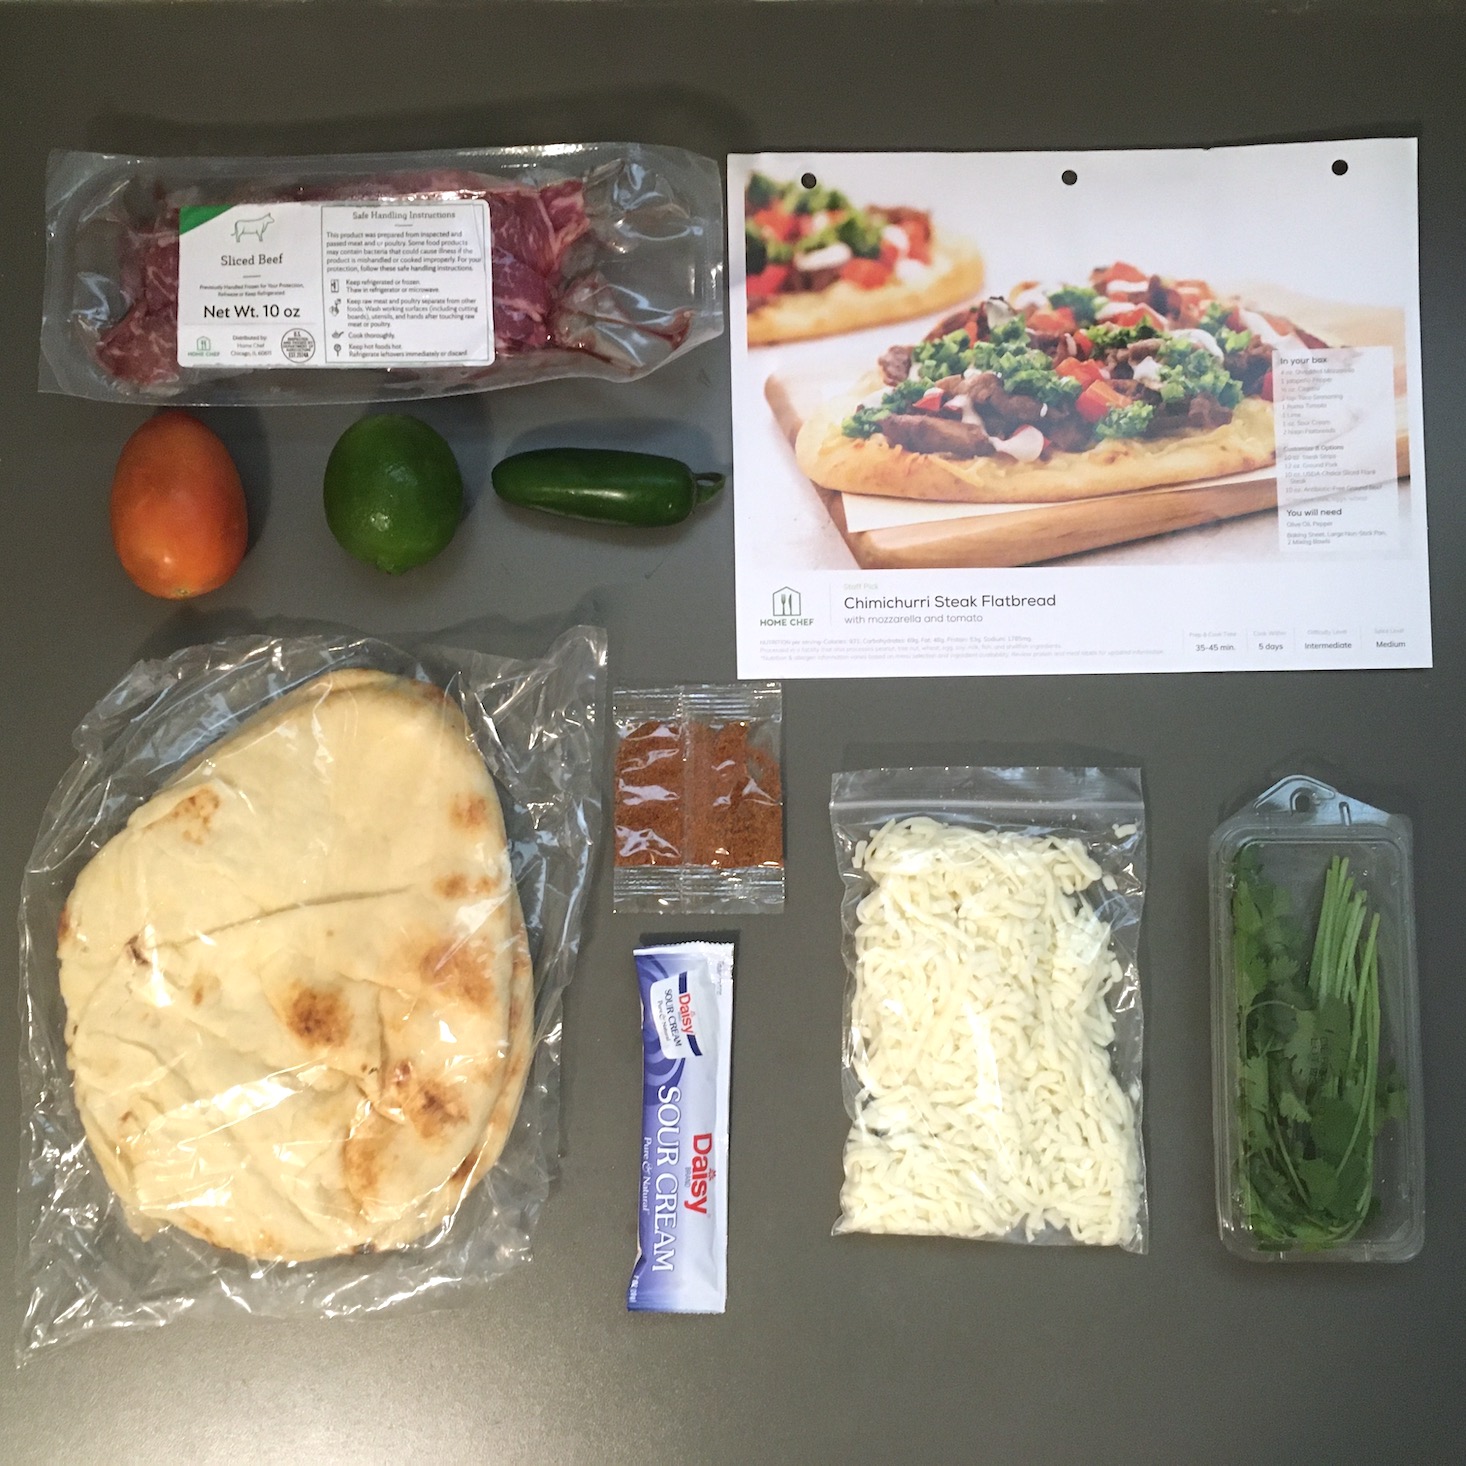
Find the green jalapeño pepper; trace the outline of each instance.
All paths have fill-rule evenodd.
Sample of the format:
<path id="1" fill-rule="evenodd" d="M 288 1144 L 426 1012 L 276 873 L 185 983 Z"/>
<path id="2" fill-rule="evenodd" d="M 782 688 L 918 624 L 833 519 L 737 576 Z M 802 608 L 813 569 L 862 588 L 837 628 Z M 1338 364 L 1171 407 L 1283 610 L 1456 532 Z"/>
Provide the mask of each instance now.
<path id="1" fill-rule="evenodd" d="M 640 527 L 668 526 L 685 520 L 696 505 L 715 497 L 726 481 L 721 473 L 694 474 L 686 465 L 672 458 L 634 452 L 601 449 L 555 448 L 529 451 L 505 458 L 493 468 L 492 481 L 497 496 L 512 504 L 576 518 Z"/>

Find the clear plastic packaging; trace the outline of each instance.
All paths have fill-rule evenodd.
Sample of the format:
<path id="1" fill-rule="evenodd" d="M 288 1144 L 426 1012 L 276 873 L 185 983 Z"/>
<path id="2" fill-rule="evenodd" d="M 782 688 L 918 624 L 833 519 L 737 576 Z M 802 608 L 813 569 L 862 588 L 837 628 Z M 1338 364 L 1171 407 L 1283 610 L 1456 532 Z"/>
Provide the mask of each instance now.
<path id="1" fill-rule="evenodd" d="M 21 1357 L 90 1333 L 236 1309 L 267 1316 L 355 1316 L 425 1299 L 437 1303 L 522 1261 L 556 1162 L 561 994 L 573 971 L 599 806 L 596 765 L 605 644 L 600 630 L 566 631 L 539 660 L 515 661 L 470 650 L 394 644 L 356 636 L 238 637 L 136 665 L 78 728 L 78 758 L 52 797 L 24 877 L 21 901 Z"/>
<path id="2" fill-rule="evenodd" d="M 1146 1251 L 1147 1210 L 1141 1124 L 1142 1011 L 1137 955 L 1145 882 L 1145 828 L 1142 780 L 1137 768 L 888 768 L 835 775 L 830 812 L 844 894 L 842 913 L 847 973 L 842 1089 L 851 1123 L 836 1231 L 953 1236 L 1025 1243 L 1107 1245 Z"/>
<path id="3" fill-rule="evenodd" d="M 616 749 L 613 781 L 614 857 L 613 899 L 616 910 L 692 914 L 768 913 L 782 910 L 784 899 L 782 739 L 782 692 L 778 682 L 753 682 L 719 686 L 682 686 L 663 689 L 618 690 L 612 699 Z"/>
<path id="4" fill-rule="evenodd" d="M 1423 1093 L 1418 1010 L 1411 834 L 1408 820 L 1360 802 L 1309 776 L 1291 774 L 1219 826 L 1210 843 L 1214 1114 L 1217 1213 L 1221 1240 L 1233 1254 L 1256 1261 L 1405 1261 L 1420 1252 L 1424 1229 Z M 1326 908 L 1348 915 L 1336 925 L 1323 921 Z"/>
<path id="5" fill-rule="evenodd" d="M 627 1307 L 634 1312 L 723 1313 L 727 1303 L 728 1126 L 733 1012 L 734 944 L 688 942 L 640 949 L 634 952 L 642 1010 L 643 1104 L 638 1220 L 638 1252 L 628 1290 Z"/>
<path id="6" fill-rule="evenodd" d="M 719 169 L 712 160 L 679 149 L 631 143 L 596 143 L 312 157 L 146 158 L 79 152 L 53 153 L 47 177 L 47 250 L 40 384 L 43 389 L 107 401 L 206 405 L 412 400 L 579 375 L 627 381 L 722 333 L 723 218 Z M 278 314 L 260 351 L 279 349 L 300 366 L 178 365 L 180 208 L 207 211 L 246 205 L 264 210 L 236 225 L 242 267 L 254 257 L 242 252 L 278 240 L 285 225 L 268 213 L 270 204 L 360 203 L 370 206 L 479 200 L 488 201 L 494 358 L 490 364 L 319 367 L 339 315 L 304 336 L 273 301 L 297 298 L 276 293 L 247 309 Z M 223 303 L 228 312 L 246 308 L 237 293 Z"/>

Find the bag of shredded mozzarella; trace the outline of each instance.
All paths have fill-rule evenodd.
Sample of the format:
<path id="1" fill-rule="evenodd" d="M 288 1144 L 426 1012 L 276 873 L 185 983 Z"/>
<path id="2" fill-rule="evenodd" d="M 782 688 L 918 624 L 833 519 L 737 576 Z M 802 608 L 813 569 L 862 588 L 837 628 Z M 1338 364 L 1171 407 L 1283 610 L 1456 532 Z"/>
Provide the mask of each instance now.
<path id="1" fill-rule="evenodd" d="M 979 768 L 878 769 L 834 776 L 830 812 L 845 892 L 843 912 L 847 983 L 843 1086 L 851 1127 L 845 1150 L 841 1210 L 834 1232 L 925 1234 L 1044 1244 L 1088 1244 L 1145 1252 L 1147 1219 L 1141 1127 L 1141 1002 L 1137 956 L 1145 878 L 1144 801 L 1139 769 Z"/>

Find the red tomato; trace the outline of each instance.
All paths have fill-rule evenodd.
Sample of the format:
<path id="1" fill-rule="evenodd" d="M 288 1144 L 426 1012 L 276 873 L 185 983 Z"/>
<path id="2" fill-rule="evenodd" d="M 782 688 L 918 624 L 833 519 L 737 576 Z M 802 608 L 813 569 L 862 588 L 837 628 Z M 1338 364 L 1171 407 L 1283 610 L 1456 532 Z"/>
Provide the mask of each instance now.
<path id="1" fill-rule="evenodd" d="M 1264 400 L 1273 401 L 1274 387 L 1274 379 L 1273 372 L 1270 368 L 1263 377 L 1259 394 Z"/>
<path id="2" fill-rule="evenodd" d="M 1113 281 L 1145 282 L 1149 280 L 1149 276 L 1126 262 L 1118 261 L 1107 268 L 1096 272 L 1095 281 L 1096 287 L 1100 288 Z"/>
<path id="3" fill-rule="evenodd" d="M 111 524 L 115 548 L 127 575 L 143 590 L 159 598 L 184 599 L 214 590 L 231 578 L 246 552 L 248 531 L 246 503 L 239 474 L 224 444 L 208 427 L 186 413 L 174 410 L 158 414 L 139 427 L 124 445 L 115 469 L 110 502 Z"/>
<path id="4" fill-rule="evenodd" d="M 1113 407 L 1126 405 L 1128 400 L 1107 381 L 1097 380 L 1086 387 L 1076 401 L 1076 407 L 1081 416 L 1091 423 L 1098 423 Z"/>
<path id="5" fill-rule="evenodd" d="M 1048 335 L 1060 335 L 1072 332 L 1075 328 L 1076 322 L 1072 308 L 1062 307 L 1057 309 L 1045 310 L 1039 309 L 1032 311 L 1027 320 L 1027 326 L 1030 331 Z"/>
<path id="6" fill-rule="evenodd" d="M 746 287 L 748 299 L 752 301 L 765 299 L 779 293 L 791 272 L 791 266 L 784 264 L 769 264 L 762 271 L 747 277 Z"/>
<path id="7" fill-rule="evenodd" d="M 931 226 L 929 217 L 925 214 L 917 211 L 911 211 L 900 218 L 897 223 L 906 235 L 908 241 L 910 258 L 920 263 L 929 264 L 931 260 Z"/>
<path id="8" fill-rule="evenodd" d="M 1105 324 L 1121 327 L 1133 326 L 1148 322 L 1156 325 L 1154 313 L 1146 306 L 1135 306 L 1135 307 L 1108 315 L 1105 320 Z"/>
<path id="9" fill-rule="evenodd" d="M 1082 356 L 1087 357 L 1093 353 L 1093 342 L 1084 330 L 1080 329 L 1073 333 L 1076 346 Z"/>
<path id="10" fill-rule="evenodd" d="M 943 392 L 938 387 L 931 387 L 922 396 L 912 404 L 912 410 L 933 413 L 939 412 L 943 406 L 944 398 Z"/>
<path id="11" fill-rule="evenodd" d="M 1068 358 L 1058 364 L 1056 371 L 1058 375 L 1071 378 L 1086 386 L 1095 381 L 1105 379 L 1106 375 L 1104 367 L 1097 361 Z"/>
<path id="12" fill-rule="evenodd" d="M 841 278 L 861 288 L 868 289 L 884 285 L 892 278 L 893 270 L 891 266 L 879 260 L 873 260 L 856 257 L 840 267 L 839 273 Z"/>
<path id="13" fill-rule="evenodd" d="M 800 228 L 800 216 L 793 215 L 777 203 L 757 212 L 754 216 L 754 223 L 777 239 L 786 242 L 792 241 L 798 237 Z"/>

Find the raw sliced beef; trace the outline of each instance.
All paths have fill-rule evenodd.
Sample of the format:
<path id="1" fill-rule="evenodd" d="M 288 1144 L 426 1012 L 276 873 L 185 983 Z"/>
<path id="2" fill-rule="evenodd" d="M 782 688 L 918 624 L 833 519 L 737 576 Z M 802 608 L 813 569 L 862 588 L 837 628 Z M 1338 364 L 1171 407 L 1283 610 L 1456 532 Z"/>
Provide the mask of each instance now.
<path id="1" fill-rule="evenodd" d="M 125 242 L 120 283 L 124 295 L 133 303 L 124 316 L 96 342 L 96 356 L 100 365 L 113 376 L 144 386 L 154 386 L 178 377 L 176 326 L 179 270 L 179 235 L 175 225 L 131 230 Z"/>
<path id="2" fill-rule="evenodd" d="M 403 174 L 333 186 L 270 191 L 243 187 L 236 194 L 241 203 L 277 200 L 363 199 L 377 203 L 429 198 L 485 198 L 489 204 L 492 238 L 491 260 L 496 358 L 552 348 L 597 351 L 584 326 L 585 290 L 598 291 L 602 284 L 589 267 L 567 281 L 566 260 L 574 244 L 592 231 L 581 181 L 564 179 L 539 188 L 517 185 L 470 172 L 442 170 L 417 174 Z M 157 225 L 129 228 L 123 242 L 117 283 L 128 304 L 124 314 L 97 336 L 94 359 L 110 376 L 139 387 L 156 387 L 178 379 L 177 324 L 179 257 L 177 205 L 169 203 Z M 558 315 L 567 306 L 573 318 L 560 322 Z M 654 322 L 650 334 L 670 339 Z M 597 354 L 614 360 L 615 348 Z"/>

